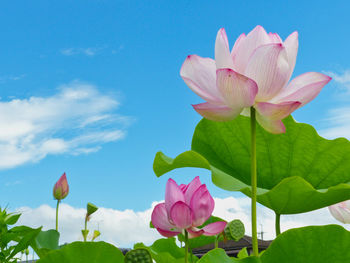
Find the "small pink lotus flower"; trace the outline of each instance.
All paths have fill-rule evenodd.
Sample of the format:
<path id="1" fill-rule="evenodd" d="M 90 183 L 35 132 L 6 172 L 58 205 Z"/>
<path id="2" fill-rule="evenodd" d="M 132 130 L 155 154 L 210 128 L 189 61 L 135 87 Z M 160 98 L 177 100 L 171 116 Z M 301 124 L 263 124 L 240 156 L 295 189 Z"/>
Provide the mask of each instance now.
<path id="1" fill-rule="evenodd" d="M 202 235 L 210 236 L 219 234 L 223 231 L 226 225 L 226 222 L 222 221 L 212 223 L 207 225 L 201 229 L 197 228 L 203 224 L 211 215 L 214 209 L 214 201 L 207 189 L 205 184 L 201 184 L 199 177 L 197 176 L 187 185 L 183 184 L 179 186 L 177 184 L 173 179 L 169 179 L 166 186 L 165 202 L 157 205 L 153 210 L 151 218 L 153 226 L 157 229 L 160 234 L 166 237 L 171 237 L 177 235 L 185 230 L 189 233 L 190 238 L 196 237 Z"/>
<path id="2" fill-rule="evenodd" d="M 198 95 L 207 102 L 199 104 L 193 106 L 196 111 L 205 118 L 216 121 L 225 121 L 234 119 L 240 114 L 249 116 L 249 109 L 252 105 L 255 109 L 257 121 L 263 128 L 272 133 L 282 133 L 286 131 L 282 120 L 296 110 L 314 99 L 325 85 L 332 79 L 328 76 L 315 72 L 309 72 L 298 76 L 288 83 L 294 69 L 298 48 L 298 33 L 294 31 L 284 42 L 276 32 L 267 34 L 263 27 L 258 26 L 247 35 L 241 34 L 230 51 L 227 35 L 223 28 L 218 31 L 215 46 L 215 60 L 194 55 L 188 56 L 182 66 L 180 74 L 187 85 Z"/>
<path id="3" fill-rule="evenodd" d="M 350 200 L 346 200 L 348 201 L 341 202 L 328 207 L 330 212 L 333 216 L 336 219 L 341 222 L 345 224 L 349 224 L 350 222 Z"/>
<path id="4" fill-rule="evenodd" d="M 69 187 L 66 176 L 66 173 L 64 173 L 56 183 L 53 190 L 53 195 L 56 200 L 61 200 L 63 199 L 68 195 L 69 191 Z"/>

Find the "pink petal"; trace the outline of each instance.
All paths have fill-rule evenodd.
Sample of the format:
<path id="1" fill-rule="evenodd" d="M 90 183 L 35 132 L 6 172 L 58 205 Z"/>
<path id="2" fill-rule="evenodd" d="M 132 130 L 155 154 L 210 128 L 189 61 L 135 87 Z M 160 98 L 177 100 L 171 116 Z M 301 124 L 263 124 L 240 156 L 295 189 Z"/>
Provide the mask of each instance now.
<path id="1" fill-rule="evenodd" d="M 246 77 L 236 72 L 231 69 L 217 69 L 217 85 L 218 89 L 221 93 L 223 99 L 230 108 L 236 111 L 236 110 L 240 112 L 246 107 L 249 107 L 254 104 L 255 97 L 258 91 L 257 84 L 253 80 Z"/>
<path id="2" fill-rule="evenodd" d="M 189 238 L 194 238 L 200 236 L 204 233 L 204 230 L 193 227 L 187 229 L 189 236 Z"/>
<path id="3" fill-rule="evenodd" d="M 250 58 L 244 75 L 252 79 L 257 83 L 258 87 L 258 93 L 256 97 L 256 101 L 267 101 L 272 98 L 284 87 L 288 80 L 289 66 L 285 49 L 281 44 L 269 44 L 257 48 L 254 52 Z"/>
<path id="4" fill-rule="evenodd" d="M 169 178 L 166 185 L 165 196 L 165 207 L 167 211 L 168 215 L 170 215 L 170 211 L 172 207 L 176 202 L 181 201 L 185 202 L 185 198 L 183 192 L 174 180 L 170 178 L 170 180 Z"/>
<path id="5" fill-rule="evenodd" d="M 287 54 L 290 71 L 288 79 L 290 79 L 291 76 L 293 72 L 295 66 L 298 49 L 298 32 L 292 32 L 294 33 L 290 34 L 284 42 L 283 44 L 286 50 Z"/>
<path id="6" fill-rule="evenodd" d="M 157 230 L 162 236 L 167 237 L 172 237 L 176 236 L 182 232 L 179 232 L 167 231 L 160 229 L 156 228 Z"/>
<path id="7" fill-rule="evenodd" d="M 203 228 L 201 229 L 204 231 L 203 235 L 207 236 L 211 236 L 216 235 L 224 231 L 224 230 L 226 226 L 227 222 L 223 221 L 219 221 L 207 225 Z"/>
<path id="8" fill-rule="evenodd" d="M 267 117 L 263 116 L 258 113 L 257 112 L 256 118 L 258 123 L 267 131 L 274 134 L 285 133 L 286 130 L 284 125 L 282 121 L 280 120 L 272 120 Z"/>
<path id="9" fill-rule="evenodd" d="M 321 73 L 313 72 L 309 72 L 298 76 L 291 81 L 286 88 L 282 89 L 282 91 L 275 97 L 270 101 L 275 102 L 283 102 L 285 101 L 296 100 L 301 102 L 300 108 L 315 98 L 319 93 L 322 89 L 332 78 L 328 76 Z"/>
<path id="10" fill-rule="evenodd" d="M 243 33 L 236 39 L 238 40 L 236 40 L 231 52 L 232 59 L 235 60 L 235 57 L 237 53 L 235 53 L 237 52 L 235 51 L 239 49 L 241 44 L 245 42 L 244 41 L 246 37 L 245 33 Z"/>
<path id="11" fill-rule="evenodd" d="M 174 232 L 173 229 L 175 230 L 176 229 L 177 230 L 174 225 L 171 224 L 168 219 L 168 214 L 165 207 L 165 203 L 161 203 L 157 205 L 156 205 L 152 213 L 151 217 L 151 221 L 154 227 L 159 231 L 159 230 L 167 232 Z"/>
<path id="12" fill-rule="evenodd" d="M 179 186 L 183 193 L 185 193 L 188 187 L 188 185 L 184 184 L 182 184 Z"/>
<path id="13" fill-rule="evenodd" d="M 216 67 L 217 69 L 224 68 L 233 68 L 233 61 L 230 52 L 227 36 L 224 28 L 222 28 L 218 31 L 215 46 L 215 57 Z"/>
<path id="14" fill-rule="evenodd" d="M 211 196 L 205 184 L 202 184 L 196 191 L 193 195 L 190 203 L 190 207 L 192 212 L 193 217 L 191 218 L 193 219 L 192 226 L 196 227 L 202 225 L 211 215 L 214 209 L 214 200 Z"/>
<path id="15" fill-rule="evenodd" d="M 282 41 L 280 37 L 277 33 L 270 33 L 268 34 L 270 39 L 270 43 L 275 43 L 279 44 L 283 42 Z"/>
<path id="16" fill-rule="evenodd" d="M 208 58 L 203 58 L 196 55 L 189 55 L 186 59 L 181 68 L 180 73 L 181 76 L 190 89 L 194 92 L 199 96 L 208 102 L 217 103 L 222 101 L 219 93 L 216 87 L 216 69 L 215 60 Z"/>
<path id="17" fill-rule="evenodd" d="M 256 26 L 244 39 L 243 37 L 238 46 L 233 49 L 232 54 L 233 59 L 234 57 L 234 69 L 238 72 L 242 74 L 244 74 L 248 61 L 255 49 L 260 46 L 263 45 L 271 43 L 271 42 L 270 38 L 262 26 Z"/>
<path id="18" fill-rule="evenodd" d="M 185 229 L 189 228 L 192 224 L 192 213 L 190 207 L 185 203 L 181 201 L 175 203 L 172 207 L 170 211 L 170 217 L 175 226 L 180 229 Z"/>
<path id="19" fill-rule="evenodd" d="M 345 224 L 350 223 L 350 213 L 349 209 L 343 207 L 343 204 L 344 202 L 342 202 L 331 206 L 329 206 L 329 209 L 333 217 L 339 221 Z M 346 202 L 348 201 L 344 201 Z"/>
<path id="20" fill-rule="evenodd" d="M 297 101 L 288 101 L 290 102 L 285 102 L 277 104 L 270 103 L 266 102 L 260 102 L 258 103 L 254 106 L 259 113 L 259 114 L 269 118 L 271 120 L 281 120 L 287 117 L 301 105 L 301 103 Z"/>
<path id="21" fill-rule="evenodd" d="M 192 196 L 197 189 L 201 186 L 201 182 L 200 181 L 199 176 L 196 176 L 187 186 L 187 187 L 184 193 L 185 193 L 185 201 L 187 205 L 190 205 L 190 203 Z"/>
<path id="22" fill-rule="evenodd" d="M 240 113 L 241 109 L 236 109 L 234 110 L 228 107 L 224 106 L 220 106 L 211 104 L 207 102 L 208 103 L 204 103 L 193 105 L 192 105 L 195 110 L 202 116 L 207 119 L 215 121 L 225 121 L 232 120 L 237 117 Z"/>

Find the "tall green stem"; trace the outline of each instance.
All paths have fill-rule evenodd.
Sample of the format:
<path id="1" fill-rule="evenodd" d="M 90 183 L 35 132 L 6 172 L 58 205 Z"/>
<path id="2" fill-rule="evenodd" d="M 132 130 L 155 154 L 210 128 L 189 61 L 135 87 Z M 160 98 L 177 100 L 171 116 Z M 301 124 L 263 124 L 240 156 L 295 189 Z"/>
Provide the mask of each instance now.
<path id="1" fill-rule="evenodd" d="M 188 233 L 185 229 L 185 263 L 188 263 L 188 250 L 189 246 L 188 242 L 189 244 L 188 239 Z"/>
<path id="2" fill-rule="evenodd" d="M 219 235 L 215 237 L 215 248 L 218 248 L 219 239 Z"/>
<path id="3" fill-rule="evenodd" d="M 256 117 L 255 110 L 252 106 L 250 111 L 251 119 L 250 117 L 251 123 L 251 211 L 252 231 L 252 235 L 253 255 L 257 257 L 259 253 L 258 249 L 257 230 L 257 216 L 256 211 L 257 189 L 257 177 L 256 154 Z"/>
<path id="4" fill-rule="evenodd" d="M 57 200 L 56 213 L 56 231 L 58 231 L 58 212 L 59 208 L 60 200 Z"/>
<path id="5" fill-rule="evenodd" d="M 276 212 L 275 225 L 276 233 L 276 237 L 281 233 L 280 226 L 280 214 L 277 214 Z"/>
<path id="6" fill-rule="evenodd" d="M 86 214 L 85 220 L 84 235 L 83 234 L 84 240 L 85 243 L 87 239 L 87 225 L 88 217 Z"/>

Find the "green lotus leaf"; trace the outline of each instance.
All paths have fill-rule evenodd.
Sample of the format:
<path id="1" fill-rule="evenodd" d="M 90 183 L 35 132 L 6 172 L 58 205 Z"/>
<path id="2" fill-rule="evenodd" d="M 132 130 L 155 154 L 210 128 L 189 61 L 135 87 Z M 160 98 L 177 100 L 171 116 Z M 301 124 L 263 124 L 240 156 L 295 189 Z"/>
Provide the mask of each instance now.
<path id="1" fill-rule="evenodd" d="M 350 232 L 346 230 L 342 227 L 337 225 L 329 225 L 325 226 L 312 226 L 288 230 L 277 237 L 261 257 L 261 261 L 264 263 L 274 263 L 278 262 L 289 263 L 296 263 L 294 262 L 303 263 L 324 262 L 339 263 L 350 262 Z"/>
<path id="2" fill-rule="evenodd" d="M 350 199 L 350 142 L 344 138 L 330 140 L 320 137 L 311 125 L 298 123 L 290 116 L 283 121 L 286 127 L 286 133 L 277 135 L 268 133 L 258 125 L 257 130 L 257 148 L 258 202 L 270 208 L 279 214 L 290 214 L 306 212 L 324 207 L 339 202 Z M 184 167 L 194 167 L 207 169 L 211 171 L 213 183 L 223 189 L 231 191 L 240 191 L 248 196 L 251 196 L 250 185 L 250 125 L 249 118 L 241 116 L 230 122 L 215 122 L 203 119 L 196 127 L 192 142 L 192 149 L 181 154 L 173 159 L 160 152 L 156 154 L 153 166 L 156 175 L 160 176 L 174 169 Z"/>
<path id="3" fill-rule="evenodd" d="M 41 258 L 51 251 L 59 249 L 59 239 L 60 233 L 53 229 L 51 229 L 46 231 L 41 231 L 37 236 L 34 241 L 31 245 L 34 250 L 39 257 Z"/>
<path id="4" fill-rule="evenodd" d="M 183 248 L 178 247 L 175 241 L 175 238 L 163 238 L 155 241 L 151 246 L 147 246 L 142 243 L 138 243 L 134 245 L 134 249 L 137 249 L 142 248 L 147 249 L 150 253 L 155 262 L 159 263 L 163 263 L 167 262 L 172 263 L 180 263 L 184 262 L 185 254 L 185 249 Z M 197 262 L 198 258 L 195 256 L 193 254 L 191 259 L 191 255 L 189 255 L 189 262 Z"/>
<path id="5" fill-rule="evenodd" d="M 65 246 L 58 250 L 54 250 L 50 252 L 45 256 L 41 259 L 36 262 L 38 263 L 88 263 L 124 263 L 124 256 L 120 250 L 114 246 L 110 244 L 100 241 L 102 242 L 74 242 Z"/>
<path id="6" fill-rule="evenodd" d="M 210 251 L 203 256 L 198 262 L 199 263 L 261 263 L 260 259 L 256 257 L 248 257 L 241 259 L 234 258 L 227 256 L 226 251 L 220 248 L 217 248 Z"/>

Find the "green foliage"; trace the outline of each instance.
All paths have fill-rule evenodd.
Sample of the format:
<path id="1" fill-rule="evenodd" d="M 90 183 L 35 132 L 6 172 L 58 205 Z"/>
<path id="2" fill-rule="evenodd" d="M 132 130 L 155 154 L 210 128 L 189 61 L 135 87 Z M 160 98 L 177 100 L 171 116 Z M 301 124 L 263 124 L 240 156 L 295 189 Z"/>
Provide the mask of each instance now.
<path id="1" fill-rule="evenodd" d="M 257 130 L 257 148 L 258 202 L 270 208 L 279 214 L 289 214 L 307 212 L 349 199 L 350 193 L 350 142 L 343 138 L 328 140 L 320 137 L 312 126 L 301 123 L 296 123 L 291 116 L 283 120 L 286 127 L 286 133 L 275 135 L 267 132 L 258 125 Z M 250 197 L 250 139 L 249 118 L 241 116 L 230 122 L 215 122 L 204 119 L 197 125 L 192 142 L 192 150 L 182 153 L 174 159 L 166 156 L 160 152 L 156 155 L 153 167 L 156 175 L 160 176 L 174 169 L 184 167 L 195 167 L 207 169 L 211 171 L 213 183 L 225 190 L 234 191 L 240 191 Z"/>
<path id="2" fill-rule="evenodd" d="M 227 238 L 235 241 L 239 241 L 240 239 L 244 237 L 245 232 L 245 228 L 243 223 L 238 219 L 236 219 L 228 223 L 225 229 L 225 234 Z"/>
<path id="3" fill-rule="evenodd" d="M 122 263 L 124 260 L 124 256 L 120 250 L 114 246 L 110 244 L 103 242 L 74 242 L 67 245 L 58 250 L 51 251 L 44 257 L 37 261 L 37 263 L 87 263 Z"/>
<path id="4" fill-rule="evenodd" d="M 246 247 L 245 247 L 241 249 L 238 254 L 237 257 L 239 259 L 245 258 L 249 256 L 248 252 Z"/>
<path id="5" fill-rule="evenodd" d="M 148 250 L 150 253 L 153 259 L 158 263 L 182 263 L 184 262 L 185 252 L 184 248 L 181 248 L 177 246 L 175 242 L 175 238 L 170 238 L 166 239 L 159 239 L 152 244 L 152 245 L 148 247 L 146 246 L 142 243 L 138 243 L 134 245 L 134 249 L 140 248 L 144 248 Z M 196 262 L 199 260 L 196 256 L 192 256 L 192 261 L 191 260 L 191 255 L 189 255 L 189 262 Z"/>
<path id="6" fill-rule="evenodd" d="M 210 251 L 203 256 L 198 262 L 199 263 L 261 263 L 260 259 L 255 257 L 248 257 L 241 259 L 234 258 L 227 256 L 226 251 L 220 248 L 217 248 Z M 282 262 L 284 263 L 284 261 L 277 261 L 274 263 L 278 262 Z"/>
<path id="7" fill-rule="evenodd" d="M 124 262 L 127 263 L 152 263 L 152 258 L 150 253 L 147 249 L 141 248 L 137 248 L 139 249 L 134 249 L 130 251 L 125 255 Z"/>
<path id="8" fill-rule="evenodd" d="M 59 249 L 59 239 L 60 235 L 56 230 L 52 229 L 50 230 L 44 231 L 40 231 L 40 232 L 31 245 L 35 252 L 38 256 L 40 258 L 44 257 L 50 251 Z"/>
<path id="9" fill-rule="evenodd" d="M 290 263 L 298 262 L 299 263 L 327 262 L 336 263 L 341 263 L 350 262 L 350 232 L 346 230 L 342 227 L 337 225 L 328 225 L 326 226 L 312 226 L 288 230 L 277 237 L 261 257 L 262 263 L 273 263 L 277 262 Z"/>
<path id="10" fill-rule="evenodd" d="M 23 226 L 19 226 L 9 229 L 9 225 L 13 225 L 19 220 L 20 214 L 7 213 L 6 209 L 0 209 L 0 263 L 12 263 L 17 262 L 16 255 L 26 250 L 34 241 L 34 240 L 41 230 L 41 228 L 33 229 L 29 227 Z"/>

